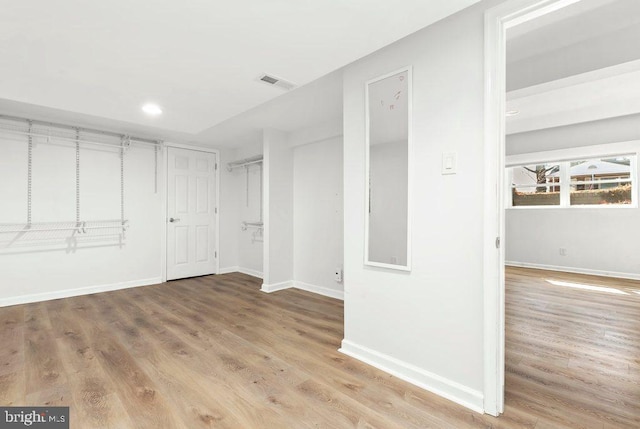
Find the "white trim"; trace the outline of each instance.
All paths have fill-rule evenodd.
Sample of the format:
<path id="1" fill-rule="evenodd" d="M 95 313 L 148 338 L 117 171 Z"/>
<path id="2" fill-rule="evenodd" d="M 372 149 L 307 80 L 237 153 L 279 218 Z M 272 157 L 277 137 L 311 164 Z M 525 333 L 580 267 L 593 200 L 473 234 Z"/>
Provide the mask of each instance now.
<path id="1" fill-rule="evenodd" d="M 293 288 L 340 300 L 344 300 L 344 291 L 329 288 L 298 281 L 292 280 L 271 285 L 263 284 L 262 285 L 261 291 L 269 293 L 281 290 Z M 256 277 L 262 278 L 262 273 L 257 271 L 236 266 L 221 268 L 219 274 L 225 274 L 239 272 Z"/>
<path id="2" fill-rule="evenodd" d="M 265 144 L 264 129 L 262 131 L 263 152 L 262 175 L 262 188 L 261 193 L 262 199 L 261 203 L 262 207 L 263 235 L 263 280 L 268 283 L 270 280 L 270 248 L 271 244 L 270 221 L 270 199 L 271 151 L 271 141 L 269 144 Z"/>
<path id="3" fill-rule="evenodd" d="M 512 0 L 501 6 L 494 9 L 502 9 L 502 22 L 505 29 L 516 26 L 523 23 L 540 17 L 552 12 L 559 10 L 572 4 L 577 3 L 582 0 Z"/>
<path id="4" fill-rule="evenodd" d="M 527 87 L 511 91 L 506 94 L 506 99 L 510 101 L 570 87 L 588 83 L 600 81 L 606 79 L 640 71 L 640 60 L 633 60 L 631 61 L 590 71 Z"/>
<path id="5" fill-rule="evenodd" d="M 405 266 L 392 264 L 377 262 L 367 261 L 369 262 L 365 262 L 365 265 L 371 267 L 382 268 L 391 269 L 410 272 L 411 271 L 411 267 L 409 266 Z"/>
<path id="6" fill-rule="evenodd" d="M 632 201 L 632 204 L 597 204 L 569 205 L 565 206 L 561 205 L 518 206 L 506 206 L 506 210 L 512 211 L 531 210 L 576 210 L 583 211 L 588 209 L 599 210 L 622 209 L 622 210 L 637 209 L 638 205 Z M 632 198 L 636 198 L 636 193 L 635 190 L 632 194 Z"/>
<path id="7" fill-rule="evenodd" d="M 218 274 L 227 274 L 237 272 L 239 272 L 239 267 L 237 266 L 232 266 L 230 267 L 221 268 L 218 270 Z"/>
<path id="8" fill-rule="evenodd" d="M 640 140 L 633 140 L 631 141 L 619 142 L 587 146 L 546 151 L 532 152 L 524 154 L 510 155 L 505 158 L 505 167 L 511 167 L 546 162 L 559 162 L 590 158 L 609 157 L 636 154 L 640 153 Z"/>
<path id="9" fill-rule="evenodd" d="M 214 208 L 215 224 L 215 269 L 216 269 L 215 274 L 219 274 L 220 266 L 221 253 L 220 244 L 220 237 L 221 233 L 220 226 L 220 192 L 221 168 L 222 170 L 220 151 L 218 150 L 214 150 L 215 160 L 214 172 L 215 178 L 215 198 L 214 202 L 215 206 Z"/>
<path id="10" fill-rule="evenodd" d="M 293 281 L 284 281 L 286 282 L 282 282 L 269 285 L 263 283 L 261 289 L 261 291 L 267 293 L 271 293 L 282 290 L 289 289 L 295 287 L 292 285 L 294 285 Z"/>
<path id="11" fill-rule="evenodd" d="M 638 208 L 638 182 L 637 159 L 640 148 L 640 140 L 629 141 L 590 146 L 538 152 L 507 156 L 505 160 L 505 168 L 509 169 L 508 175 L 511 179 L 505 186 L 506 210 L 561 209 L 581 210 L 593 208 L 598 210 L 607 209 L 633 209 Z M 512 182 L 512 169 L 519 166 L 539 163 L 557 163 L 560 168 L 560 182 L 543 184 L 547 187 L 560 187 L 561 196 L 559 205 L 517 206 L 512 206 L 511 190 L 514 186 Z M 598 158 L 612 158 L 618 156 L 630 156 L 630 178 L 619 180 L 614 179 L 598 181 L 588 181 L 570 182 L 570 163 L 574 161 Z M 631 204 L 596 204 L 570 205 L 570 186 L 576 184 L 597 184 L 616 183 L 624 181 L 632 184 L 632 197 Z M 515 187 L 535 187 L 538 185 L 520 185 L 516 184 Z"/>
<path id="12" fill-rule="evenodd" d="M 632 273 L 627 273 L 611 271 L 598 270 L 576 267 L 571 267 L 548 265 L 532 263 L 511 261 L 505 261 L 506 266 L 526 268 L 572 273 L 590 275 L 607 277 L 636 280 L 640 280 L 640 274 Z"/>
<path id="13" fill-rule="evenodd" d="M 224 274 L 235 273 L 237 272 L 255 277 L 262 279 L 263 277 L 263 273 L 257 270 L 236 266 L 232 266 L 219 269 L 218 274 Z"/>
<path id="14" fill-rule="evenodd" d="M 248 268 L 242 267 L 237 267 L 237 271 L 244 274 L 263 279 L 263 272 L 256 270 Z"/>
<path id="15" fill-rule="evenodd" d="M 559 181 L 560 199 L 560 207 L 571 207 L 571 167 L 569 161 L 559 163 L 560 173 Z M 632 184 L 634 191 L 636 186 Z"/>
<path id="16" fill-rule="evenodd" d="M 344 291 L 329 288 L 298 281 L 293 281 L 293 286 L 294 288 L 306 291 L 320 295 L 341 300 L 344 300 Z"/>
<path id="17" fill-rule="evenodd" d="M 154 277 L 152 278 L 102 285 L 77 288 L 42 293 L 30 294 L 0 299 L 0 307 L 5 307 L 15 305 L 46 301 L 51 300 L 92 294 L 113 291 L 117 290 L 158 284 L 163 283 L 161 277 Z"/>
<path id="18" fill-rule="evenodd" d="M 343 340 L 339 352 L 354 358 L 395 376 L 401 379 L 445 398 L 479 413 L 483 413 L 483 393 L 456 382 L 395 358 L 357 344 L 347 340 Z"/>
<path id="19" fill-rule="evenodd" d="M 168 150 L 166 145 L 164 142 L 161 147 L 161 157 L 158 163 L 163 167 L 159 168 L 158 188 L 158 192 L 160 192 L 161 204 L 161 212 L 159 213 L 161 220 L 160 225 L 162 225 L 161 238 L 161 246 L 160 253 L 161 255 L 160 262 L 162 282 L 167 282 L 167 217 L 168 169 Z"/>
<path id="20" fill-rule="evenodd" d="M 364 265 L 367 266 L 405 271 L 411 271 L 412 259 L 412 204 L 413 182 L 413 169 L 412 165 L 413 155 L 413 145 L 412 141 L 413 137 L 413 121 L 412 94 L 413 90 L 412 77 L 412 66 L 409 65 L 399 69 L 367 81 L 365 84 L 365 182 L 364 239 Z M 407 244 L 407 261 L 406 265 L 391 264 L 369 261 L 369 215 L 368 211 L 369 205 L 370 145 L 370 133 L 369 94 L 368 87 L 372 84 L 390 77 L 405 72 L 407 73 L 407 90 L 408 116 L 407 125 L 408 129 L 407 144 Z"/>
<path id="21" fill-rule="evenodd" d="M 504 270 L 504 243 L 496 251 L 495 238 L 500 237 L 503 242 L 505 233 L 505 144 L 506 125 L 505 116 L 506 92 L 506 29 L 575 3 L 581 0 L 509 0 L 485 11 L 485 48 L 484 153 L 485 157 L 484 194 L 484 244 L 483 248 L 484 328 L 484 408 L 487 413 L 496 416 L 504 411 L 504 385 L 505 363 L 504 341 L 505 335 L 505 321 L 504 298 L 505 293 Z"/>
<path id="22" fill-rule="evenodd" d="M 495 244 L 497 237 L 504 241 L 502 230 L 505 223 L 501 223 L 500 197 L 504 195 L 504 184 L 500 187 L 500 175 L 504 174 L 505 124 L 506 72 L 506 34 L 502 20 L 507 11 L 504 4 L 485 12 L 485 48 L 484 139 L 484 166 L 485 170 L 484 181 L 484 216 L 483 259 L 484 272 L 483 281 L 484 309 L 484 411 L 496 417 L 503 412 L 504 400 L 504 332 L 502 328 L 504 321 L 504 314 L 501 310 L 502 306 L 504 285 L 501 281 L 500 261 L 504 252 L 500 249 L 496 250 Z"/>
<path id="23" fill-rule="evenodd" d="M 219 156 L 219 149 L 209 147 L 187 144 L 186 144 L 166 142 L 163 144 L 167 147 L 171 147 L 175 148 L 191 150 L 211 153 L 215 153 Z"/>

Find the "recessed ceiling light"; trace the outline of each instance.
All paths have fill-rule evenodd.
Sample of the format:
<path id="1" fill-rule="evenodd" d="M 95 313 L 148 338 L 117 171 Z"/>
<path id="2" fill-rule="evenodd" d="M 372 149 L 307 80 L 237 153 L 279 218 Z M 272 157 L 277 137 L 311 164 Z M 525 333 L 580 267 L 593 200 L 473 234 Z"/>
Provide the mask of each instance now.
<path id="1" fill-rule="evenodd" d="M 150 103 L 146 103 L 142 108 L 143 111 L 147 114 L 151 116 L 157 116 L 163 113 L 160 107 L 156 104 Z"/>
<path id="2" fill-rule="evenodd" d="M 521 112 L 517 110 L 511 110 L 506 112 L 506 116 L 509 117 L 518 115 Z"/>

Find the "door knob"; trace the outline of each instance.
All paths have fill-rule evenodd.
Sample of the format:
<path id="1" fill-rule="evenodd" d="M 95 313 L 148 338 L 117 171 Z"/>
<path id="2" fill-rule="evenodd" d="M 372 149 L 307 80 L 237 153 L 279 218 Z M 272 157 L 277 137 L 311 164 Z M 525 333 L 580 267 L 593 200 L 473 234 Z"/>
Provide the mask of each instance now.
<path id="1" fill-rule="evenodd" d="M 169 217 L 169 222 L 173 223 L 175 222 L 179 222 L 180 220 L 179 218 L 175 218 L 171 217 L 170 219 Z"/>

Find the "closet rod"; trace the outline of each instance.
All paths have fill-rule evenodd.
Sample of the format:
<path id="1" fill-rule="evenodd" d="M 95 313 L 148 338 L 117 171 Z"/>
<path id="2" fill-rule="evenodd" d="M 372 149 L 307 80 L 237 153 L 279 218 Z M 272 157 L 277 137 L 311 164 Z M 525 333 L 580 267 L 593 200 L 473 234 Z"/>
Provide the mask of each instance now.
<path id="1" fill-rule="evenodd" d="M 227 166 L 228 171 L 230 171 L 234 168 L 242 167 L 263 162 L 263 155 L 253 157 L 244 159 L 241 160 L 228 163 Z"/>
<path id="2" fill-rule="evenodd" d="M 0 234 L 9 233 L 24 233 L 41 232 L 64 231 L 81 231 L 101 229 L 120 229 L 124 230 L 128 229 L 127 220 L 118 225 L 100 226 L 88 226 L 78 225 L 70 227 L 59 227 L 37 228 L 33 228 L 29 227 L 20 229 L 16 229 L 4 230 L 0 228 Z"/>
<path id="3" fill-rule="evenodd" d="M 93 129 L 81 127 L 75 127 L 70 125 L 34 120 L 31 119 L 0 114 L 0 119 L 10 120 L 16 122 L 23 122 L 26 126 L 30 123 L 34 126 L 38 126 L 54 128 L 72 131 L 78 130 L 82 132 L 117 138 L 128 137 L 133 142 L 155 146 L 161 145 L 162 141 L 153 139 L 131 136 L 114 132 Z M 0 124 L 0 128 L 6 131 L 10 131 L 18 133 L 26 134 L 26 132 L 22 132 L 5 128 L 2 126 L 8 124 Z M 31 133 L 34 135 L 59 139 L 67 139 L 64 137 L 58 137 Z M 85 143 L 104 144 L 102 143 L 87 141 L 81 141 Z"/>
<path id="4" fill-rule="evenodd" d="M 241 231 L 245 231 L 249 228 L 255 228 L 259 230 L 263 230 L 264 226 L 263 222 L 249 222 L 243 221 L 241 224 Z"/>
<path id="5" fill-rule="evenodd" d="M 25 131 L 14 130 L 3 128 L 1 123 L 0 126 L 0 132 L 3 132 L 11 134 L 45 138 L 55 140 L 59 140 L 66 141 L 74 143 L 78 142 L 84 144 L 88 144 L 92 145 L 110 147 L 119 149 L 122 145 L 119 143 L 104 143 L 87 140 L 78 139 L 70 137 L 55 136 L 44 134 Z M 160 143 L 152 143 L 142 142 L 132 138 L 131 143 L 133 144 L 154 147 L 158 147 Z"/>

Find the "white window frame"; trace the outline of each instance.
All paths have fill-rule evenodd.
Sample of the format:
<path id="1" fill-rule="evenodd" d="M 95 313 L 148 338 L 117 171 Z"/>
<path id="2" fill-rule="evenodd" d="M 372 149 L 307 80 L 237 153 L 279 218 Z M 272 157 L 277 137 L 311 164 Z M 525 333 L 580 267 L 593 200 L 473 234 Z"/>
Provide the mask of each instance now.
<path id="1" fill-rule="evenodd" d="M 596 209 L 631 209 L 638 208 L 639 195 L 638 188 L 638 180 L 637 159 L 640 152 L 640 141 L 633 141 L 603 145 L 524 154 L 507 156 L 505 166 L 507 170 L 505 176 L 506 182 L 504 188 L 506 192 L 505 199 L 505 207 L 510 210 L 569 209 L 573 210 Z M 631 158 L 630 167 L 630 182 L 632 187 L 631 204 L 612 204 L 570 205 L 571 186 L 570 175 L 570 162 L 592 159 L 613 158 L 626 155 Z M 560 165 L 560 182 L 552 186 L 560 186 L 560 205 L 519 206 L 513 206 L 512 194 L 513 168 L 526 165 L 539 164 L 547 164 L 556 163 Z"/>

